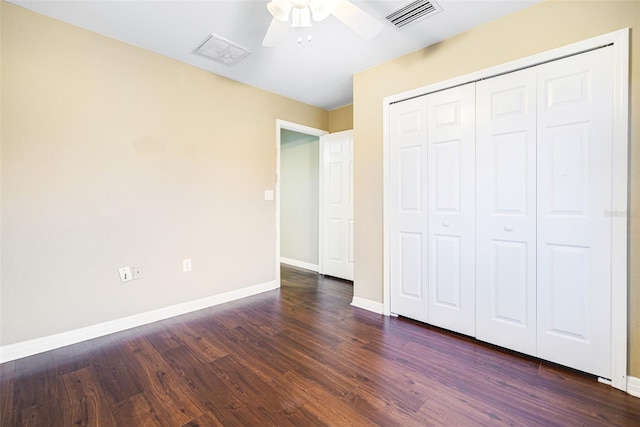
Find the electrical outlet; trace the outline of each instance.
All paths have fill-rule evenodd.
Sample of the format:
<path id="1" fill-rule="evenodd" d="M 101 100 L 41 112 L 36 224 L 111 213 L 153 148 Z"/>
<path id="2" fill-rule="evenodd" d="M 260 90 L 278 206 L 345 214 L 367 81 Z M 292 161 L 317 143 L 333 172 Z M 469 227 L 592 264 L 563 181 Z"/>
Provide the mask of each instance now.
<path id="1" fill-rule="evenodd" d="M 192 263 L 191 259 L 184 259 L 183 262 L 183 272 L 190 272 L 192 269 Z"/>
<path id="2" fill-rule="evenodd" d="M 128 281 L 132 280 L 132 275 L 131 270 L 129 266 L 127 266 L 118 269 L 120 277 L 122 283 L 128 282 Z"/>
<path id="3" fill-rule="evenodd" d="M 143 270 L 142 266 L 134 266 L 133 268 L 133 272 L 132 274 L 133 280 L 138 280 L 143 278 Z"/>

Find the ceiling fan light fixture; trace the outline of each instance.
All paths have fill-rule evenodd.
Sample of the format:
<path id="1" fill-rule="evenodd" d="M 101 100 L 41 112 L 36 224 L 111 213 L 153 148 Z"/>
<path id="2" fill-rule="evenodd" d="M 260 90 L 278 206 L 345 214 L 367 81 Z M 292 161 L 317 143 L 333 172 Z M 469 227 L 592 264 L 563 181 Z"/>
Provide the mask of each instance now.
<path id="1" fill-rule="evenodd" d="M 311 12 L 308 7 L 300 8 L 295 7 L 292 9 L 291 24 L 291 28 L 304 28 L 311 27 Z"/>
<path id="2" fill-rule="evenodd" d="M 289 20 L 293 4 L 291 0 L 271 0 L 267 5 L 268 10 L 274 18 L 285 22 Z"/>
<path id="3" fill-rule="evenodd" d="M 272 0 L 267 3 L 267 7 L 273 18 L 265 35 L 262 45 L 268 47 L 275 46 L 284 41 L 288 28 L 306 28 L 311 27 L 311 20 L 318 22 L 323 20 L 332 15 L 359 35 L 365 39 L 371 39 L 383 30 L 383 24 L 378 19 L 355 5 L 349 0 Z M 415 0 L 419 1 L 430 1 L 428 0 Z"/>

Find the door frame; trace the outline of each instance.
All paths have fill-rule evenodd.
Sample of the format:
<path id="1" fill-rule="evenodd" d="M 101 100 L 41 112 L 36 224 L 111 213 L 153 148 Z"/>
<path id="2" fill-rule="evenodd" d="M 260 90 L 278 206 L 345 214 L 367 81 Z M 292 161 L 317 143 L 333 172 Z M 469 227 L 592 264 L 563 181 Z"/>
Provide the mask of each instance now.
<path id="1" fill-rule="evenodd" d="M 280 265 L 281 251 L 280 245 L 281 243 L 281 228 L 280 224 L 281 218 L 281 192 L 280 188 L 281 184 L 281 131 L 284 129 L 308 135 L 320 137 L 328 134 L 328 131 L 323 130 L 279 119 L 276 119 L 276 172 L 275 195 L 275 227 L 276 233 L 275 246 L 275 274 L 277 286 L 280 287 L 281 283 Z M 323 176 L 322 159 L 322 144 L 319 144 L 319 214 L 323 208 L 322 201 L 322 180 Z M 322 243 L 322 221 L 319 221 L 318 240 L 319 244 L 318 271 L 322 275 L 322 261 L 321 252 L 323 248 Z"/>
<path id="2" fill-rule="evenodd" d="M 534 66 L 609 45 L 613 46 L 613 56 L 614 78 L 613 87 L 612 206 L 611 214 L 612 224 L 612 253 L 611 258 L 612 306 L 612 371 L 611 386 L 627 392 L 628 354 L 628 225 L 629 221 L 628 194 L 629 108 L 629 42 L 630 28 L 619 30 L 479 71 L 384 98 L 383 103 L 383 314 L 390 315 L 390 215 L 391 211 L 390 196 L 390 175 L 389 106 L 394 103 L 415 97 Z"/>

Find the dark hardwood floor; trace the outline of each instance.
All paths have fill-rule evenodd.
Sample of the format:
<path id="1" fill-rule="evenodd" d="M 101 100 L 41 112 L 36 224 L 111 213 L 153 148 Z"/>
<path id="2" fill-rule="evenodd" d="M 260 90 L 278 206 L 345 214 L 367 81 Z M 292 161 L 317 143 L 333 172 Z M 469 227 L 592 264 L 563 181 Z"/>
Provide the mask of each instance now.
<path id="1" fill-rule="evenodd" d="M 640 426 L 640 400 L 597 382 L 595 378 L 505 351 L 441 330 L 401 318 L 387 318 L 349 306 L 353 293 L 350 283 L 322 277 L 298 268 L 283 267 L 282 289 L 0 365 L 0 425 L 5 426 L 317 426 L 379 425 L 384 426 L 474 425 L 561 426 Z"/>

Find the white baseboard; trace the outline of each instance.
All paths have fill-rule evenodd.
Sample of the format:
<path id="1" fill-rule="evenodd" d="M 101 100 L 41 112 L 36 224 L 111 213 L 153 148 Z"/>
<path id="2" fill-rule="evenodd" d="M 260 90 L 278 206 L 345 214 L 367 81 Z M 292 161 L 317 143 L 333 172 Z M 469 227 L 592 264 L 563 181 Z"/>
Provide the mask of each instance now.
<path id="1" fill-rule="evenodd" d="M 351 305 L 353 306 L 379 314 L 383 314 L 383 304 L 381 303 L 362 298 L 354 296 Z"/>
<path id="2" fill-rule="evenodd" d="M 633 396 L 640 398 L 640 378 L 636 378 L 628 375 L 627 380 L 627 393 Z"/>
<path id="3" fill-rule="evenodd" d="M 307 263 L 309 262 L 300 261 L 284 257 L 280 257 L 280 262 L 289 265 L 317 272 L 319 271 L 319 266 L 315 264 Z"/>
<path id="4" fill-rule="evenodd" d="M 240 299 L 278 288 L 278 284 L 275 280 L 220 294 L 143 313 L 74 330 L 40 338 L 3 346 L 0 347 L 0 363 L 6 362 L 36 354 L 121 331 L 154 322 Z"/>

